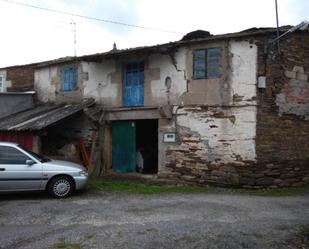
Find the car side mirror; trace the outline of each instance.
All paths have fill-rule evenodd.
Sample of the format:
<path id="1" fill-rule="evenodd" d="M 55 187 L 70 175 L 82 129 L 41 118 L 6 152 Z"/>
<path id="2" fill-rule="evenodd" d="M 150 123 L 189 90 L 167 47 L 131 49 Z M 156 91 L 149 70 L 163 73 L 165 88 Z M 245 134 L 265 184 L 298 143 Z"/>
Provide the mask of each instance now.
<path id="1" fill-rule="evenodd" d="M 34 161 L 30 159 L 29 159 L 25 161 L 27 162 L 25 163 L 29 166 L 31 166 L 36 163 Z"/>

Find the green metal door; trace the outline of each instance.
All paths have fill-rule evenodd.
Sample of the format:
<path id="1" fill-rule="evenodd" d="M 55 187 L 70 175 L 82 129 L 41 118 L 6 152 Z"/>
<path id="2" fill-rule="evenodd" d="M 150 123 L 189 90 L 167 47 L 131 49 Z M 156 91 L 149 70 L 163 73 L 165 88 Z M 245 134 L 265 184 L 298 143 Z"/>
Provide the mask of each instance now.
<path id="1" fill-rule="evenodd" d="M 112 123 L 112 165 L 113 171 L 121 173 L 130 172 L 136 172 L 136 162 L 135 158 L 136 154 L 136 131 L 135 122 L 131 121 L 117 121 Z"/>

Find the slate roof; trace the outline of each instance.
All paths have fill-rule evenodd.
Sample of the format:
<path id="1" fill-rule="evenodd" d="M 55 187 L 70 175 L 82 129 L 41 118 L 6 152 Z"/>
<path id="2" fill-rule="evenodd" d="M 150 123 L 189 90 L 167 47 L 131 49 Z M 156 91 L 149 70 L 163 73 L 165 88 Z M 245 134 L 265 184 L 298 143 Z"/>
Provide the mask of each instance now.
<path id="1" fill-rule="evenodd" d="M 74 104 L 57 104 L 39 105 L 33 108 L 17 113 L 11 115 L 0 119 L 0 131 L 37 131 L 47 127 L 60 121 L 94 104 L 96 102 L 92 99 L 86 99 L 81 102 Z"/>
<path id="2" fill-rule="evenodd" d="M 267 35 L 276 35 L 277 29 L 272 27 L 260 28 L 254 28 L 256 27 L 237 32 L 224 34 L 214 35 L 202 38 L 198 38 L 187 40 L 182 40 L 166 43 L 150 46 L 144 46 L 132 48 L 111 50 L 106 52 L 87 55 L 77 56 L 69 56 L 47 61 L 23 65 L 11 66 L 14 67 L 24 67 L 31 66 L 34 68 L 39 68 L 46 67 L 51 65 L 67 63 L 72 63 L 82 61 L 99 61 L 103 58 L 111 58 L 125 55 L 137 52 L 145 52 L 149 53 L 160 52 L 167 52 L 172 49 L 188 44 L 192 43 L 196 43 L 204 41 L 215 41 L 220 40 L 242 38 L 254 36 Z M 281 26 L 280 29 L 280 34 L 281 34 L 289 30 L 292 26 Z M 12 67 L 5 67 L 0 69 L 6 69 Z M 309 32 L 307 28 L 306 30 L 301 32 Z"/>

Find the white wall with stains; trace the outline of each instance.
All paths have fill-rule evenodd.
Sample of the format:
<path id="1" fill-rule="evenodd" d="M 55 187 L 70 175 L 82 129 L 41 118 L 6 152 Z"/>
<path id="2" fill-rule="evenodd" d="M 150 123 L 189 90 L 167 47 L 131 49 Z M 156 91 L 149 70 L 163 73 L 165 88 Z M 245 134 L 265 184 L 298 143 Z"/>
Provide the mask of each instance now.
<path id="1" fill-rule="evenodd" d="M 175 160 L 185 165 L 184 161 L 196 160 L 190 153 L 192 153 L 200 160 L 208 162 L 212 164 L 228 164 L 230 163 L 242 165 L 247 161 L 256 162 L 256 149 L 255 145 L 256 129 L 256 115 L 257 111 L 256 100 L 257 50 L 257 46 L 246 41 L 230 41 L 229 46 L 229 64 L 230 72 L 225 83 L 230 85 L 232 100 L 229 106 L 217 107 L 198 105 L 188 107 L 180 108 L 177 117 L 177 122 L 179 134 L 179 144 L 169 146 L 168 151 L 176 151 L 175 155 L 181 155 L 185 158 L 179 158 Z"/>
<path id="2" fill-rule="evenodd" d="M 185 108 L 178 112 L 179 114 L 177 125 L 187 128 L 191 132 L 200 139 L 199 143 L 194 144 L 200 152 L 203 160 L 210 162 L 213 164 L 225 164 L 232 163 L 243 164 L 243 160 L 256 161 L 255 143 L 256 113 L 256 106 L 249 106 L 245 107 L 233 107 L 225 109 L 218 107 L 209 108 L 206 112 L 199 107 L 189 109 Z M 186 141 L 186 134 L 184 137 L 184 141 Z"/>
<path id="3" fill-rule="evenodd" d="M 87 62 L 82 62 L 82 71 L 88 74 L 88 78 L 83 81 L 83 96 L 89 98 L 94 98 L 98 103 L 109 106 L 117 105 L 118 103 L 117 101 L 120 89 L 119 83 L 112 82 L 112 73 L 115 73 L 116 69 L 115 61 L 111 60 L 107 60 L 109 61 L 104 61 L 99 63 Z"/>
<path id="4" fill-rule="evenodd" d="M 186 75 L 186 64 L 185 66 L 186 58 L 186 49 L 181 47 L 174 55 L 175 62 L 173 63 L 172 55 L 163 55 L 159 54 L 153 55 L 149 57 L 149 68 L 160 68 L 160 80 L 152 80 L 150 84 L 151 92 L 152 96 L 158 98 L 164 98 L 167 104 L 168 95 L 169 93 L 169 97 L 170 103 L 176 105 L 180 104 L 181 100 L 181 95 L 186 92 L 187 88 Z M 165 82 L 167 77 L 171 77 L 171 85 L 168 93 L 168 90 Z"/>
<path id="5" fill-rule="evenodd" d="M 230 41 L 229 45 L 230 61 L 231 74 L 230 77 L 232 91 L 232 95 L 238 97 L 238 101 L 232 104 L 243 105 L 249 104 L 250 105 L 255 105 L 257 77 L 257 46 L 247 41 Z"/>
<path id="6" fill-rule="evenodd" d="M 35 70 L 34 77 L 34 88 L 37 93 L 37 97 L 40 102 L 54 102 L 56 99 L 56 89 L 55 85 L 53 81 L 57 76 L 57 66 L 49 66 L 51 67 L 40 68 Z"/>

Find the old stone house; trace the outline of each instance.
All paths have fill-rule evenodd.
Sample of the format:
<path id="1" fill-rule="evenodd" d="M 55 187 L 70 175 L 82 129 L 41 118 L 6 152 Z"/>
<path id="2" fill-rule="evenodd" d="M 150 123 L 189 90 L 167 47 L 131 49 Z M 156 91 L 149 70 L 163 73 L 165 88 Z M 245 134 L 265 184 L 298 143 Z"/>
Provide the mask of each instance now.
<path id="1" fill-rule="evenodd" d="M 96 124 L 99 130 L 98 143 L 102 143 L 103 163 L 107 169 L 116 172 L 136 172 L 136 154 L 141 152 L 144 163 L 144 172 L 154 174 L 159 177 L 206 184 L 252 187 L 275 186 L 300 186 L 309 183 L 309 107 L 309 85 L 308 81 L 309 67 L 309 34 L 308 30 L 290 32 L 281 39 L 279 44 L 273 41 L 276 37 L 276 30 L 271 28 L 246 30 L 238 33 L 213 36 L 203 32 L 186 36 L 180 41 L 154 46 L 120 50 L 115 49 L 108 52 L 40 63 L 34 69 L 34 89 L 40 102 L 47 103 L 79 102 L 86 97 L 96 99 L 97 106 L 86 111 L 88 115 Z M 282 35 L 290 27 L 284 27 L 280 31 Z"/>
<path id="2" fill-rule="evenodd" d="M 37 96 L 34 90 L 34 68 L 43 63 L 32 63 L 34 64 L 12 66 L 0 69 L 0 141 L 16 142 L 31 150 L 38 152 L 49 153 L 57 150 L 59 148 L 52 146 L 53 141 L 57 140 L 57 145 L 62 146 L 68 142 L 76 140 L 76 137 L 80 137 L 79 131 L 79 127 L 88 127 L 88 133 L 83 132 L 85 136 L 90 136 L 91 130 L 94 126 L 83 114 L 83 109 L 93 105 L 94 100 L 84 100 L 77 103 L 41 103 L 37 100 Z M 63 62 L 71 58 L 64 58 L 56 60 Z M 59 135 L 59 129 L 66 136 Z"/>

